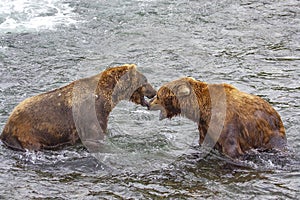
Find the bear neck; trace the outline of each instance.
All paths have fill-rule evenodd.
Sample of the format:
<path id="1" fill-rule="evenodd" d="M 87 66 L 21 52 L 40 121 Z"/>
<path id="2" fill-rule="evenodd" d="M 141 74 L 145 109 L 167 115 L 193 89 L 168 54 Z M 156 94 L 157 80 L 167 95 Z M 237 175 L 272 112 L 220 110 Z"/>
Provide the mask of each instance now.
<path id="1" fill-rule="evenodd" d="M 130 90 L 130 88 L 125 88 L 124 90 L 120 89 L 116 89 L 120 83 L 120 77 L 122 77 L 122 74 L 116 75 L 117 74 L 107 75 L 108 74 L 101 75 L 101 74 L 96 77 L 98 80 L 98 85 L 95 92 L 96 100 L 96 105 L 95 107 L 97 114 L 98 119 L 103 130 L 106 131 L 107 127 L 108 119 L 110 113 L 119 102 L 123 100 L 129 100 L 129 98 L 125 96 L 127 90 Z M 114 92 L 118 95 L 114 99 Z M 118 92 L 114 91 L 118 90 Z"/>
<path id="2" fill-rule="evenodd" d="M 112 110 L 119 102 L 124 99 L 122 94 L 118 95 L 116 99 L 113 99 L 112 96 L 116 86 L 120 79 L 120 77 L 126 72 L 121 72 L 120 74 L 103 72 L 99 74 L 91 77 L 85 78 L 75 81 L 71 85 L 73 94 L 69 98 L 72 103 L 75 110 L 82 112 L 88 115 L 91 113 L 96 112 L 96 115 L 101 128 L 106 133 L 108 120 L 109 115 Z M 93 99 L 90 98 L 93 93 Z"/>
<path id="3" fill-rule="evenodd" d="M 194 93 L 195 97 L 190 99 L 195 99 L 187 105 L 187 111 L 182 113 L 181 114 L 193 121 L 199 125 L 200 124 L 206 125 L 209 124 L 210 116 L 211 118 L 211 102 L 207 83 L 196 81 L 198 82 L 192 82 L 190 83 L 193 89 L 194 89 Z"/>
<path id="4" fill-rule="evenodd" d="M 103 98 L 101 100 L 105 102 L 105 107 L 103 104 L 102 108 L 104 106 L 106 111 L 111 112 L 114 107 L 122 100 L 124 100 L 122 93 L 118 94 L 118 98 L 113 98 L 113 93 L 115 92 L 117 84 L 122 76 L 122 74 L 101 74 L 97 77 L 98 79 L 98 86 L 95 93 L 98 96 Z"/>

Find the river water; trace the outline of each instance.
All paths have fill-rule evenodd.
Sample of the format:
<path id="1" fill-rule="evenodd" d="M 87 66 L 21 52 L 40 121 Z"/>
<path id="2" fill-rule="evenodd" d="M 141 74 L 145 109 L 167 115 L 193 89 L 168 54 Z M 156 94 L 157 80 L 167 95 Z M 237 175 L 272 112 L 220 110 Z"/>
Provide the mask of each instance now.
<path id="1" fill-rule="evenodd" d="M 300 123 L 299 119 L 300 91 L 300 2 L 296 0 L 217 0 L 180 0 L 176 1 L 154 0 L 83 0 L 1 0 L 0 5 L 0 131 L 2 130 L 12 109 L 25 98 L 65 85 L 74 80 L 96 74 L 108 67 L 126 63 L 135 63 L 141 71 L 156 88 L 169 81 L 185 76 L 191 76 L 197 79 L 211 83 L 229 83 L 244 91 L 258 95 L 270 102 L 279 113 L 285 125 L 289 148 L 289 152 L 281 153 L 271 152 L 265 153 L 251 152 L 244 160 L 232 161 L 213 151 L 209 153 L 195 145 L 198 133 L 196 125 L 188 120 L 181 118 L 159 121 L 157 112 L 150 112 L 143 108 L 128 102 L 122 102 L 112 111 L 109 122 L 109 132 L 120 151 L 126 152 L 107 155 L 102 160 L 89 153 L 83 146 L 70 147 L 57 151 L 29 152 L 15 152 L 0 145 L 0 199 L 298 199 L 300 195 L 300 139 L 299 135 Z"/>

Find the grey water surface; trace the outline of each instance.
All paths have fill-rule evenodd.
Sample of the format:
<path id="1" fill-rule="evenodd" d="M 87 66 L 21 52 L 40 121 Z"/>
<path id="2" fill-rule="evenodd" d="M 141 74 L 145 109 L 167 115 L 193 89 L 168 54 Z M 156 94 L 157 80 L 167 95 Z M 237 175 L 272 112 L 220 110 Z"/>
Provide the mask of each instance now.
<path id="1" fill-rule="evenodd" d="M 285 125 L 289 151 L 284 153 L 274 152 L 251 152 L 244 160 L 233 161 L 214 151 L 208 153 L 196 146 L 198 130 L 193 122 L 179 117 L 171 120 L 159 121 L 159 114 L 125 101 L 120 103 L 111 114 L 109 122 L 109 132 L 112 142 L 119 147 L 117 153 L 93 156 L 82 146 L 70 147 L 57 151 L 27 152 L 16 152 L 0 145 L 0 199 L 300 199 L 300 139 L 299 135 L 300 123 L 299 119 L 300 111 L 300 2 L 296 0 L 189 0 L 96 0 L 26 0 L 3 0 L 0 4 L 0 130 L 1 132 L 13 108 L 25 98 L 65 85 L 75 80 L 96 74 L 108 67 L 126 63 L 135 63 L 151 84 L 158 88 L 164 83 L 185 76 L 191 76 L 197 79 L 211 83 L 229 83 L 246 92 L 258 95 L 268 101 L 280 114 Z"/>

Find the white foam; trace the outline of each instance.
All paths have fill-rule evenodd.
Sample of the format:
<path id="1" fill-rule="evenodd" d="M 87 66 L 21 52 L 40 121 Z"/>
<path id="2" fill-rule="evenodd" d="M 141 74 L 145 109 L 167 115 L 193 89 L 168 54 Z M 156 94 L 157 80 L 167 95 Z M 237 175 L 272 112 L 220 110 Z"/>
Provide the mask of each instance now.
<path id="1" fill-rule="evenodd" d="M 73 8 L 62 0 L 0 0 L 0 33 L 11 32 L 28 32 L 41 30 L 46 29 L 55 29 L 57 26 L 62 25 L 68 26 L 77 22 L 76 19 L 77 15 L 73 12 Z"/>

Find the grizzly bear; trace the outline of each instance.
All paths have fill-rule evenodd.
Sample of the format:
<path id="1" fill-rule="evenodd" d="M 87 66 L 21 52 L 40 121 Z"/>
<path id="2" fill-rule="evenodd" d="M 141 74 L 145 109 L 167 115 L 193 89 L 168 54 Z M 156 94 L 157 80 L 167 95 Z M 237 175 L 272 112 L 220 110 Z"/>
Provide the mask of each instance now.
<path id="1" fill-rule="evenodd" d="M 231 85 L 227 84 L 210 84 L 198 81 L 190 77 L 186 77 L 168 83 L 162 86 L 158 91 L 156 97 L 150 101 L 150 110 L 161 110 L 160 119 L 169 118 L 179 115 L 183 116 L 197 123 L 199 132 L 199 143 L 202 144 L 206 140 L 211 143 L 213 147 L 222 153 L 232 158 L 238 158 L 245 154 L 249 149 L 257 149 L 266 150 L 273 149 L 284 150 L 287 144 L 284 127 L 279 115 L 272 106 L 261 98 L 257 96 L 245 93 L 240 91 Z"/>
<path id="2" fill-rule="evenodd" d="M 149 103 L 143 97 L 153 98 L 157 93 L 149 83 L 144 75 L 137 71 L 136 66 L 132 64 L 109 68 L 101 73 L 91 77 L 78 80 L 58 89 L 25 99 L 12 112 L 6 124 L 0 137 L 3 143 L 10 148 L 23 151 L 26 149 L 30 150 L 55 149 L 67 145 L 73 145 L 81 140 L 84 144 L 90 142 L 103 139 L 107 130 L 108 117 L 113 108 L 122 100 L 129 100 L 137 104 L 144 106 L 149 106 Z"/>

